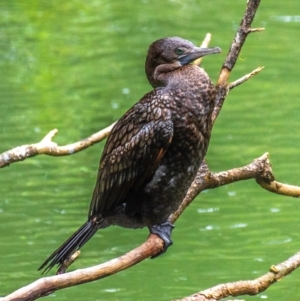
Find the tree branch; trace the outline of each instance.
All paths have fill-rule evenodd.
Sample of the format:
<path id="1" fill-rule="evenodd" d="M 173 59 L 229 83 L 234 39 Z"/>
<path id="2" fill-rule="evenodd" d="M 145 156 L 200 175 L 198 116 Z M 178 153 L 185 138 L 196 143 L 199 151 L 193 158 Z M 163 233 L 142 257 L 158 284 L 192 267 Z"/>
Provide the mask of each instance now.
<path id="1" fill-rule="evenodd" d="M 300 266 L 300 253 L 297 253 L 285 261 L 275 266 L 273 265 L 267 273 L 253 280 L 244 281 L 240 281 L 229 283 L 221 284 L 200 292 L 176 301 L 208 301 L 219 300 L 226 297 L 231 296 L 252 295 L 256 295 L 266 290 L 270 286 L 283 278 L 291 273 Z"/>
<path id="2" fill-rule="evenodd" d="M 107 277 L 130 267 L 142 261 L 159 253 L 163 248 L 163 241 L 155 235 L 151 234 L 148 238 L 145 243 L 120 257 L 111 260 L 105 263 L 88 268 L 78 270 L 59 275 L 42 278 L 22 288 L 3 298 L 0 298 L 1 301 L 23 301 L 35 300 L 40 297 L 48 295 L 60 289 L 93 281 Z M 168 218 L 174 224 L 181 214 L 185 209 L 199 193 L 206 189 L 211 189 L 232 183 L 238 181 L 250 179 L 258 179 L 267 183 L 274 178 L 267 152 L 249 164 L 240 168 L 236 168 L 226 171 L 215 173 L 210 172 L 206 163 L 202 165 L 183 202 L 178 210 Z M 236 283 L 239 287 L 240 282 Z M 202 299 L 206 301 L 211 299 Z"/>
<path id="3" fill-rule="evenodd" d="M 256 75 L 263 70 L 264 67 L 259 67 L 257 68 L 248 74 L 237 80 L 233 82 L 228 85 L 229 90 L 233 89 L 234 88 L 248 80 Z"/>
<path id="4" fill-rule="evenodd" d="M 142 261 L 143 260 L 156 254 L 163 249 L 163 241 L 155 235 L 151 234 L 146 241 L 140 246 L 118 258 L 113 259 L 102 264 L 91 267 L 53 276 L 41 278 L 3 298 L 0 298 L 1 301 L 28 301 L 35 300 L 43 296 L 46 296 L 58 290 L 76 285 L 101 279 L 114 274 L 130 267 Z"/>
<path id="5" fill-rule="evenodd" d="M 41 154 L 52 156 L 60 156 L 69 155 L 80 151 L 96 143 L 101 141 L 106 138 L 111 130 L 115 123 L 114 123 L 109 126 L 92 135 L 89 137 L 77 142 L 63 146 L 58 146 L 56 142 L 51 141 L 58 132 L 57 128 L 51 131 L 39 142 L 34 144 L 20 146 L 12 149 L 0 154 L 0 168 L 8 166 L 12 163 L 25 160 L 26 159 Z"/>
<path id="6" fill-rule="evenodd" d="M 124 255 L 99 265 L 59 275 L 42 278 L 20 289 L 5 297 L 0 299 L 1 301 L 24 300 L 33 300 L 50 294 L 57 290 L 107 277 L 136 264 L 147 258 L 154 256 L 163 249 L 163 241 L 152 233 L 143 244 Z M 211 189 L 241 180 L 254 179 L 263 188 L 276 193 L 296 197 L 300 197 L 300 188 L 276 182 L 271 167 L 267 153 L 246 166 L 216 173 L 211 173 L 205 161 L 201 166 L 186 196 L 178 210 L 168 217 L 173 224 L 195 197 L 205 189 Z M 228 79 L 244 43 L 249 33 L 262 31 L 262 28 L 250 28 L 260 1 L 258 0 L 248 0 L 245 13 L 221 70 L 216 87 L 217 94 L 212 118 L 213 123 L 218 116 L 229 90 L 243 83 L 261 71 L 260 67 L 245 76 L 228 85 Z M 272 284 L 291 272 L 300 265 L 300 254 L 298 253 L 286 261 L 272 268 L 268 273 L 254 280 L 222 284 L 183 299 L 184 301 L 197 300 L 217 300 L 229 296 L 237 296 L 243 294 L 255 294 L 264 290 Z M 12 163 L 40 154 L 58 156 L 71 154 L 81 150 L 103 139 L 107 136 L 113 125 L 81 141 L 65 146 L 59 146 L 51 140 L 58 131 L 53 129 L 40 143 L 15 148 L 0 155 L 0 167 L 4 167 Z M 209 36 L 205 43 L 209 41 Z"/>
<path id="7" fill-rule="evenodd" d="M 229 52 L 222 67 L 221 71 L 217 85 L 221 85 L 222 86 L 226 85 L 230 73 L 234 67 L 240 52 L 247 37 L 249 33 L 258 32 L 263 28 L 257 29 L 250 28 L 252 23 L 261 0 L 248 0 L 246 10 L 243 18 L 241 22 L 238 30 L 231 45 Z"/>
<path id="8" fill-rule="evenodd" d="M 227 84 L 231 72 L 234 67 L 237 60 L 240 52 L 245 41 L 249 33 L 261 31 L 263 29 L 252 29 L 251 25 L 261 0 L 248 0 L 246 10 L 243 18 L 241 22 L 238 30 L 234 38 L 226 58 L 223 64 L 216 86 L 217 90 L 217 94 L 215 106 L 212 117 L 213 123 L 218 116 L 223 104 L 226 97 L 231 86 Z"/>
<path id="9" fill-rule="evenodd" d="M 124 255 L 99 265 L 58 275 L 42 278 L 22 288 L 3 298 L 0 298 L 1 301 L 30 301 L 50 294 L 57 290 L 101 279 L 114 274 L 130 267 L 142 261 L 159 253 L 163 248 L 163 241 L 155 235 L 151 234 L 143 244 Z M 249 164 L 245 166 L 221 172 L 211 173 L 206 163 L 203 164 L 189 190 L 179 209 L 168 218 L 174 224 L 181 214 L 197 195 L 206 189 L 211 189 L 229 184 L 238 181 L 251 179 L 255 179 L 265 183 L 272 183 L 274 178 L 268 154 L 266 153 Z M 195 295 L 199 299 L 183 299 L 184 301 L 197 300 L 218 300 L 224 296 L 213 299 L 207 292 L 212 292 L 219 295 L 234 291 L 238 292 L 247 290 L 250 292 L 257 283 L 257 279 L 256 281 L 239 282 L 224 284 L 217 286 L 187 298 L 194 298 Z M 283 277 L 299 266 L 300 258 L 300 253 L 288 259 L 288 266 L 285 262 L 276 266 L 271 272 L 277 271 L 277 281 L 279 276 Z M 270 286 L 274 282 L 268 282 Z M 262 286 L 265 290 L 268 287 Z M 284 266 L 287 270 L 282 270 Z M 300 188 L 297 186 L 298 192 Z M 234 296 L 240 295 L 238 293 Z"/>

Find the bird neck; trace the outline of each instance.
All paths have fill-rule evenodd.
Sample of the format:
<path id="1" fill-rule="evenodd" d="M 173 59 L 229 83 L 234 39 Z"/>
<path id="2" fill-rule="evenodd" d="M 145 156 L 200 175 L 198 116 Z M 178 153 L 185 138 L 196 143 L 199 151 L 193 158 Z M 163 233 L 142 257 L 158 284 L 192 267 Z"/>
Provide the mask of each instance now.
<path id="1" fill-rule="evenodd" d="M 203 69 L 195 65 L 188 65 L 182 66 L 175 68 L 169 64 L 165 65 L 161 65 L 156 68 L 151 79 L 153 81 L 149 81 L 153 87 L 168 87 L 174 89 L 180 88 L 182 91 L 189 90 L 192 86 L 193 88 L 197 87 L 204 78 L 208 78 L 208 76 Z"/>
<path id="2" fill-rule="evenodd" d="M 178 61 L 175 62 L 171 64 L 162 64 L 154 68 L 149 68 L 146 73 L 148 79 L 150 83 L 153 87 L 166 87 L 172 76 L 173 73 L 182 69 L 182 67 Z"/>

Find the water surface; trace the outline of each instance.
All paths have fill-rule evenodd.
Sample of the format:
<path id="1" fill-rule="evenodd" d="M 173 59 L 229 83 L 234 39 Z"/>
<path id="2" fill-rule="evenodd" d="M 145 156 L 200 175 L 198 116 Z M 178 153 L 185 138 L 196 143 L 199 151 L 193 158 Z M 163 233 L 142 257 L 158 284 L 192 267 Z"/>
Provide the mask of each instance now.
<path id="1" fill-rule="evenodd" d="M 223 48 L 222 54 L 205 58 L 203 66 L 215 82 L 222 63 L 244 10 L 246 1 L 193 1 L 132 1 L 109 1 L 93 0 L 86 2 L 77 0 L 65 1 L 2 1 L 0 5 L 0 115 L 1 152 L 19 145 L 37 142 L 51 129 L 58 128 L 60 132 L 54 140 L 62 145 L 82 139 L 117 120 L 127 109 L 151 89 L 145 78 L 143 67 L 148 45 L 156 39 L 167 36 L 181 36 L 199 44 L 207 31 L 213 34 L 212 45 Z M 168 300 L 182 297 L 223 282 L 254 278 L 266 272 L 272 264 L 277 264 L 299 250 L 299 201 L 268 193 L 250 180 L 208 191 L 199 196 L 177 222 L 173 236 L 174 244 L 165 255 L 155 260 L 149 260 L 114 276 L 92 283 L 57 292 L 50 297 L 60 300 Z M 298 82 L 300 49 L 296 38 L 299 34 L 299 5 L 296 1 L 275 2 L 262 1 L 254 23 L 255 27 L 265 27 L 266 31 L 251 35 L 242 51 L 230 80 L 234 80 L 260 66 L 265 66 L 264 72 L 230 93 L 215 127 L 207 158 L 212 171 L 219 171 L 247 164 L 269 150 L 277 180 L 299 185 L 299 114 L 300 108 Z M 0 295 L 4 295 L 41 277 L 36 270 L 49 254 L 85 221 L 103 142 L 77 154 L 58 158 L 39 156 L 1 170 L 0 227 L 1 238 L 0 249 Z M 94 265 L 118 256 L 143 242 L 147 236 L 147 230 L 131 230 L 112 227 L 98 233 L 82 250 L 82 257 L 71 267 L 75 269 Z M 299 296 L 298 271 L 257 297 L 242 297 L 246 300 L 260 299 L 287 300 Z"/>

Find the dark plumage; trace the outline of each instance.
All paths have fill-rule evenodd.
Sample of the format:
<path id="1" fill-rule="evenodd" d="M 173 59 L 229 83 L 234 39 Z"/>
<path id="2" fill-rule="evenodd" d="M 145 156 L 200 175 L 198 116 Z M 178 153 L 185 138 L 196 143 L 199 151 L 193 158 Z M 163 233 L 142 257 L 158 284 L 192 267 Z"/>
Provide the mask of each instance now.
<path id="1" fill-rule="evenodd" d="M 89 240 L 98 229 L 113 225 L 131 228 L 148 227 L 151 233 L 159 235 L 165 241 L 165 249 L 172 244 L 170 237 L 173 226 L 167 221 L 169 215 L 177 209 L 192 182 L 205 155 L 208 147 L 212 125 L 211 116 L 214 105 L 215 89 L 208 76 L 203 69 L 189 63 L 202 56 L 220 52 L 220 48 L 198 48 L 190 42 L 177 37 L 159 39 L 150 45 L 145 66 L 147 77 L 154 89 L 146 95 L 122 116 L 113 128 L 108 138 L 101 157 L 96 184 L 93 194 L 88 214 L 88 221 L 76 232 L 44 262 L 40 268 L 47 272 L 56 264 L 60 265 Z"/>

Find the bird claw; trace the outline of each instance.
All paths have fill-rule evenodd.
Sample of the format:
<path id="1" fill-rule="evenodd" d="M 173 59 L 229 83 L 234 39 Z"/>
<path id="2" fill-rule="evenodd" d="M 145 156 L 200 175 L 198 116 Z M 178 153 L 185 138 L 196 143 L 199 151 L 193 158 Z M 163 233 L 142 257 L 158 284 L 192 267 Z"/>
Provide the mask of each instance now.
<path id="1" fill-rule="evenodd" d="M 163 240 L 164 244 L 163 250 L 157 254 L 151 257 L 151 259 L 153 259 L 161 255 L 167 251 L 168 247 L 170 247 L 173 243 L 171 239 L 171 234 L 174 227 L 174 225 L 169 222 L 165 222 L 163 223 L 158 225 L 154 225 L 151 227 L 150 228 L 150 233 L 158 236 Z"/>

